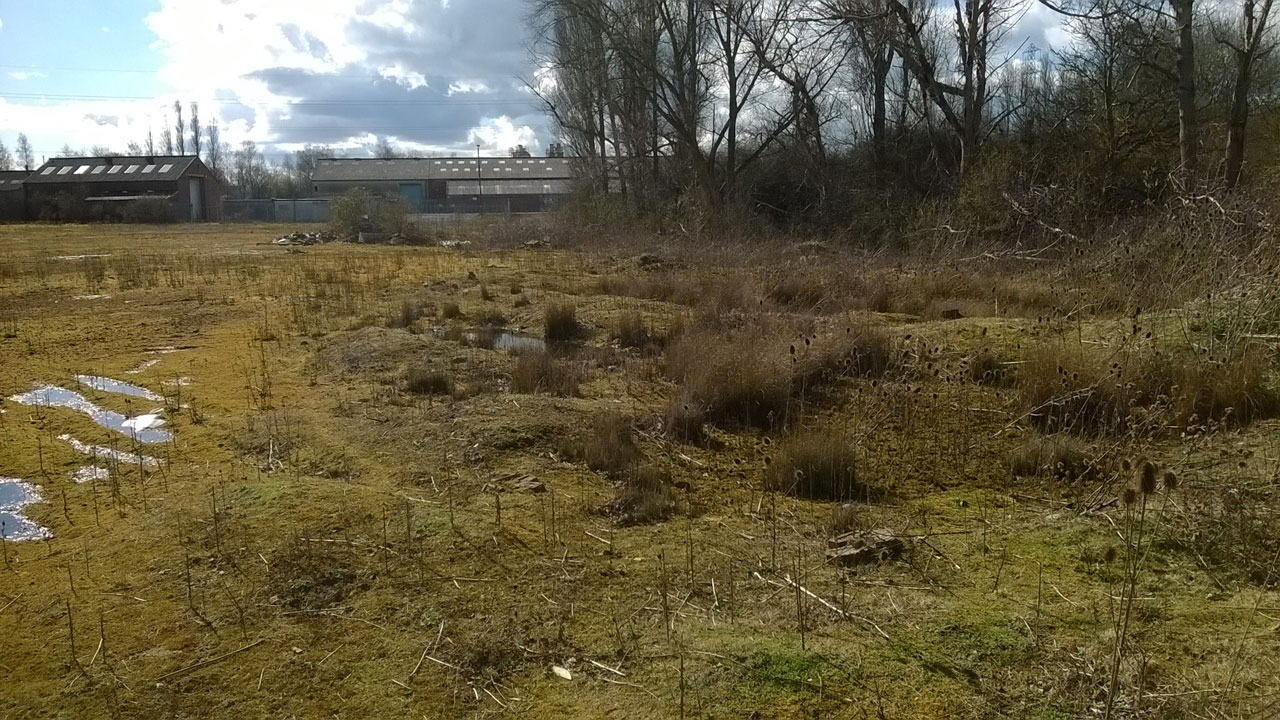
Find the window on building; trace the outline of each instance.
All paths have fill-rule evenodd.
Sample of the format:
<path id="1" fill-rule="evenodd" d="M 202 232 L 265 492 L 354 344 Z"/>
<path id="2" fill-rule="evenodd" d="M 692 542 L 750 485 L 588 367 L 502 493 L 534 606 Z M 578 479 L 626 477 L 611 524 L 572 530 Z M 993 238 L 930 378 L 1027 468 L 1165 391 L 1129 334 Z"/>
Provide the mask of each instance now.
<path id="1" fill-rule="evenodd" d="M 171 164 L 166 164 L 160 167 L 159 173 L 167 173 L 172 170 L 174 166 Z"/>
<path id="2" fill-rule="evenodd" d="M 139 165 L 129 165 L 127 169 L 125 170 L 125 174 L 132 174 L 137 172 L 141 166 Z"/>
<path id="3" fill-rule="evenodd" d="M 64 175 L 69 173 L 73 169 L 72 166 L 65 166 L 58 170 L 58 175 Z"/>
<path id="4" fill-rule="evenodd" d="M 88 172 L 91 166 L 85 165 L 81 165 L 76 169 L 74 174 L 78 175 L 82 175 Z"/>
<path id="5" fill-rule="evenodd" d="M 108 174 L 118 174 L 125 166 L 119 165 L 115 165 L 108 170 Z"/>
<path id="6" fill-rule="evenodd" d="M 152 173 L 156 168 L 156 164 L 148 164 L 142 169 L 142 173 L 145 174 Z"/>
<path id="7" fill-rule="evenodd" d="M 41 173 L 41 175 L 49 175 L 53 172 L 55 168 L 51 167 L 47 168 L 45 168 Z"/>
<path id="8" fill-rule="evenodd" d="M 95 175 L 102 174 L 106 170 L 107 166 L 103 165 L 95 166 L 90 173 Z"/>

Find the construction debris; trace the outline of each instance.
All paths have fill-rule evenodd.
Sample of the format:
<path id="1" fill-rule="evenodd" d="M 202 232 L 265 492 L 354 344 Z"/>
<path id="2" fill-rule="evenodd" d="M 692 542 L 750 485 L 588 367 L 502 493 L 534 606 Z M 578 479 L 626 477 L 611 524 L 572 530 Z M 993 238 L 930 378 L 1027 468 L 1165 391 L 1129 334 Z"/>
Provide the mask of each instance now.
<path id="1" fill-rule="evenodd" d="M 878 528 L 872 530 L 848 532 L 828 540 L 827 559 L 845 566 L 854 566 L 881 563 L 894 560 L 901 556 L 907 548 L 907 539 L 897 535 L 892 529 Z"/>
<path id="2" fill-rule="evenodd" d="M 278 246 L 307 246 L 336 241 L 337 237 L 334 233 L 326 231 L 317 231 L 315 232 L 296 232 L 285 235 L 275 240 L 274 244 Z"/>

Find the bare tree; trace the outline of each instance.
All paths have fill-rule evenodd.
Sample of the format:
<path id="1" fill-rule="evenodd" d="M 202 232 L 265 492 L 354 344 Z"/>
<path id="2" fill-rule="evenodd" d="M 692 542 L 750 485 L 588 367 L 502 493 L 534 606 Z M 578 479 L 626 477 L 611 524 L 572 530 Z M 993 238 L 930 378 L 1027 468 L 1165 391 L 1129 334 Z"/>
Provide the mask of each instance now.
<path id="1" fill-rule="evenodd" d="M 379 136 L 373 149 L 373 153 L 376 158 L 383 159 L 394 159 L 402 156 L 402 154 L 390 141 L 386 136 Z"/>
<path id="2" fill-rule="evenodd" d="M 0 171 L 9 171 L 13 169 L 13 157 L 6 145 L 0 139 Z"/>
<path id="3" fill-rule="evenodd" d="M 220 138 L 220 129 L 216 119 L 204 127 L 207 144 L 207 150 L 205 162 L 215 175 L 222 179 L 224 172 L 223 164 L 225 155 L 223 151 L 224 146 Z"/>
<path id="4" fill-rule="evenodd" d="M 156 148 L 153 135 L 153 132 L 149 127 L 145 143 L 146 156 L 154 156 L 156 153 Z"/>
<path id="5" fill-rule="evenodd" d="M 186 155 L 186 132 L 183 114 L 183 109 L 180 101 L 174 100 L 174 107 L 176 118 L 174 138 L 176 145 L 178 155 Z"/>
<path id="6" fill-rule="evenodd" d="M 164 155 L 169 156 L 174 155 L 174 141 L 172 131 L 168 124 L 168 117 L 166 116 L 160 139 L 160 147 Z"/>
<path id="7" fill-rule="evenodd" d="M 1234 55 L 1236 70 L 1232 98 L 1227 121 L 1228 134 L 1224 162 L 1224 181 L 1228 187 L 1236 187 L 1241 177 L 1245 150 L 1246 128 L 1250 112 L 1250 94 L 1257 62 L 1273 51 L 1275 45 L 1266 41 L 1266 34 L 1273 4 L 1273 0 L 1262 0 L 1260 8 L 1256 0 L 1244 0 L 1238 29 L 1240 35 L 1234 39 L 1222 39 Z"/>
<path id="8" fill-rule="evenodd" d="M 190 102 L 190 113 L 191 117 L 190 122 L 191 144 L 192 151 L 195 156 L 200 157 L 202 149 L 202 134 L 199 116 L 198 102 Z"/>
<path id="9" fill-rule="evenodd" d="M 16 148 L 17 160 L 24 170 L 29 172 L 33 169 L 35 161 L 33 149 L 25 133 L 20 133 L 17 139 Z"/>

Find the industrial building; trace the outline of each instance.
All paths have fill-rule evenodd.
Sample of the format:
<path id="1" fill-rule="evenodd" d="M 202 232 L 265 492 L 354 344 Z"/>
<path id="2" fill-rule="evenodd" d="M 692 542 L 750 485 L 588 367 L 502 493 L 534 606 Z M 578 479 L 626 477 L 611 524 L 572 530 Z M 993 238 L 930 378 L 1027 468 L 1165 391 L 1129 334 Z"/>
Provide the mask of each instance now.
<path id="1" fill-rule="evenodd" d="M 318 161 L 312 176 L 314 196 L 332 198 L 354 189 L 364 189 L 374 194 L 399 196 L 417 213 L 493 213 L 542 212 L 550 209 L 560 200 L 572 192 L 578 176 L 573 165 L 575 158 L 515 158 L 353 159 L 323 159 Z"/>
<path id="2" fill-rule="evenodd" d="M 24 183 L 30 173 L 23 170 L 18 171 L 0 171 L 0 221 L 20 221 L 25 219 L 25 202 Z"/>
<path id="3" fill-rule="evenodd" d="M 28 176 L 24 181 L 26 220 L 98 221 L 109 220 L 151 222 L 167 221 L 194 222 L 219 219 L 222 189 L 214 173 L 196 156 L 107 156 L 51 159 Z"/>

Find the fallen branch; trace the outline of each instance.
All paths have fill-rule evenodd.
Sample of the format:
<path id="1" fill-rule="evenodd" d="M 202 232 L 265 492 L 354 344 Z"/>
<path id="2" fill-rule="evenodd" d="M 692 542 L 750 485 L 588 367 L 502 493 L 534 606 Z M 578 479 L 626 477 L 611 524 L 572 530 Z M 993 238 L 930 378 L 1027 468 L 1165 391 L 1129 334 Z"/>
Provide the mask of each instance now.
<path id="1" fill-rule="evenodd" d="M 158 677 L 155 681 L 157 683 L 162 682 L 170 678 L 200 669 L 214 664 L 238 654 L 246 651 L 264 642 L 261 638 L 251 643 L 238 649 L 179 669 Z"/>

